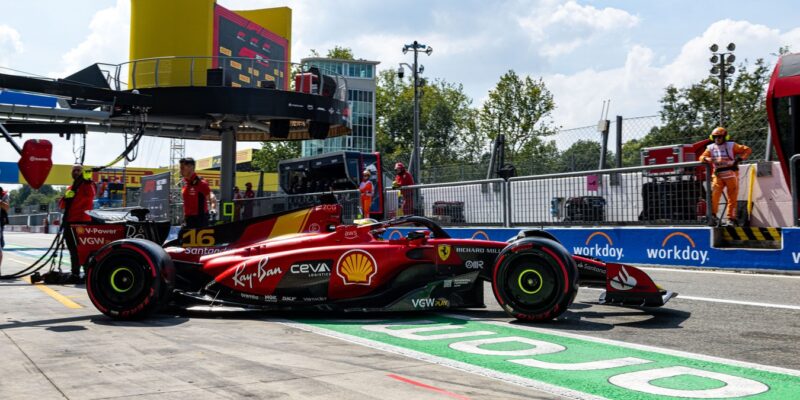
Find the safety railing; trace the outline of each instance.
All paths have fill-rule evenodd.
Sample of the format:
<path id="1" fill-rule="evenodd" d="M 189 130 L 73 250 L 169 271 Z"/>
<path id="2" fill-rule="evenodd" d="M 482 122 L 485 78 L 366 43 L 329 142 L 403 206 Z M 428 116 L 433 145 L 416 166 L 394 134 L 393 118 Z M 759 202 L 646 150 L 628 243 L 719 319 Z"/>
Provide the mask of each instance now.
<path id="1" fill-rule="evenodd" d="M 800 226 L 800 216 L 798 216 L 798 207 L 800 207 L 800 204 L 798 200 L 799 195 L 798 194 L 798 180 L 800 177 L 798 170 L 798 165 L 800 161 L 800 154 L 796 154 L 791 157 L 789 161 L 790 175 L 790 181 L 792 200 L 793 226 Z"/>
<path id="2" fill-rule="evenodd" d="M 503 225 L 507 224 L 506 201 L 506 182 L 502 179 L 490 179 L 451 183 L 429 184 L 408 186 L 397 189 L 386 190 L 385 201 L 385 206 L 387 217 L 391 217 L 410 214 L 428 217 L 437 221 L 443 226 L 484 226 Z"/>
<path id="3" fill-rule="evenodd" d="M 711 220 L 710 207 L 710 177 L 705 164 L 697 162 L 671 164 L 667 169 L 663 166 L 648 166 L 509 178 L 509 195 L 508 210 L 511 225 L 693 225 L 707 224 Z"/>
<path id="4" fill-rule="evenodd" d="M 309 65 L 261 58 L 218 56 L 169 56 L 133 60 L 119 64 L 99 64 L 101 70 L 105 72 L 108 83 L 114 90 L 128 90 L 148 88 L 183 86 L 232 86 L 268 88 L 282 90 L 291 90 L 330 97 L 343 101 L 347 100 L 347 79 L 340 75 L 326 73 Z"/>

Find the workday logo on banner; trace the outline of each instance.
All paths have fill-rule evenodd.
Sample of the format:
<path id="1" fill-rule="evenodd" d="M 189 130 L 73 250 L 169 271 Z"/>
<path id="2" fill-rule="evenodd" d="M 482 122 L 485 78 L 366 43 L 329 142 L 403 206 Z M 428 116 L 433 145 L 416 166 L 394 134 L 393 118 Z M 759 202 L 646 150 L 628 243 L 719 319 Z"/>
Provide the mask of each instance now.
<path id="1" fill-rule="evenodd" d="M 573 246 L 573 254 L 589 257 L 594 257 L 606 260 L 613 259 L 617 261 L 621 260 L 623 257 L 623 248 L 615 247 L 613 241 L 605 232 L 597 231 L 589 235 L 585 242 L 585 246 Z"/>
<path id="2" fill-rule="evenodd" d="M 660 248 L 647 248 L 646 251 L 648 260 L 665 260 L 691 262 L 698 262 L 703 266 L 708 260 L 708 250 L 698 250 L 694 241 L 688 234 L 681 232 L 673 232 L 665 237 Z"/>

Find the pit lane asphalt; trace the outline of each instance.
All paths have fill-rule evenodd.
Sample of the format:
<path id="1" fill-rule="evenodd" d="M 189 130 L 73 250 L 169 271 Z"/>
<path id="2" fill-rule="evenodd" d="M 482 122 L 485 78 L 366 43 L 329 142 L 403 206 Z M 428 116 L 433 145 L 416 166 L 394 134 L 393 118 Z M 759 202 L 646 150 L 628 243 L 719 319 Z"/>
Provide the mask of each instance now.
<path id="1" fill-rule="evenodd" d="M 49 286 L 82 308 L 70 309 L 38 288 L 21 281 L 1 281 L 0 294 L 0 398 L 59 398 L 82 399 L 121 398 L 240 398 L 244 397 L 301 399 L 316 398 L 379 399 L 508 398 L 555 398 L 552 394 L 365 347 L 281 325 L 280 321 L 292 315 L 246 312 L 161 314 L 142 322 L 116 322 L 105 317 L 91 305 L 82 286 Z M 644 310 L 597 305 L 598 291 L 582 288 L 573 306 L 560 320 L 538 325 L 553 330 L 800 370 L 800 275 L 701 272 L 670 269 L 646 269 L 657 283 L 686 297 L 673 299 L 663 308 Z M 2 265 L 2 274 L 17 270 L 33 261 L 30 257 L 49 245 L 52 235 L 6 233 L 7 246 Z M 487 284 L 486 295 L 487 309 L 457 312 L 463 315 L 495 321 L 510 321 L 497 305 Z M 390 373 L 442 390 L 436 391 L 390 378 Z"/>

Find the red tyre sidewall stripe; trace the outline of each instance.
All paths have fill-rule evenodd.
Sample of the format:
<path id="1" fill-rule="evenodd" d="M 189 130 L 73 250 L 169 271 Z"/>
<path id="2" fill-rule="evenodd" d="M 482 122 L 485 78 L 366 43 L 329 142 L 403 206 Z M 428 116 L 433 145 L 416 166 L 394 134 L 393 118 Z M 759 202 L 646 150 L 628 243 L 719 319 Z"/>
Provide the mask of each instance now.
<path id="1" fill-rule="evenodd" d="M 125 244 L 120 247 L 130 249 L 140 254 L 146 261 L 149 265 L 152 273 L 152 275 L 154 278 L 157 276 L 156 271 L 156 269 L 149 256 L 144 252 L 140 249 L 134 246 L 133 246 Z"/>
<path id="2" fill-rule="evenodd" d="M 493 277 L 492 286 L 496 299 L 501 306 L 505 304 L 504 303 L 497 289 L 497 277 L 500 265 L 505 258 L 507 254 L 503 254 L 496 261 L 493 273 Z"/>
<path id="3" fill-rule="evenodd" d="M 564 275 L 565 284 L 564 289 L 564 293 L 569 293 L 569 286 L 570 280 L 565 266 L 561 258 L 556 255 L 553 251 L 546 247 L 542 246 L 541 249 L 547 253 L 556 260 L 561 268 Z"/>

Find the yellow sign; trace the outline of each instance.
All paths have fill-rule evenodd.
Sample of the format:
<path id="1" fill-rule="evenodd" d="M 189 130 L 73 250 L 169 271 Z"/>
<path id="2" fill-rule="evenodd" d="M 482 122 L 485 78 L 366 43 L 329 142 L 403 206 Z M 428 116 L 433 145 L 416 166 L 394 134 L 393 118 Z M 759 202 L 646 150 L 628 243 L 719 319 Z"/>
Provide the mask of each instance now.
<path id="1" fill-rule="evenodd" d="M 340 259 L 337 265 L 336 271 L 337 275 L 341 277 L 345 285 L 364 285 L 369 286 L 373 277 L 377 272 L 377 265 L 373 257 L 366 251 L 358 249 L 359 250 L 351 250 L 345 253 Z"/>
<path id="2" fill-rule="evenodd" d="M 449 257 L 451 253 L 452 250 L 450 245 L 444 244 L 442 244 L 437 247 L 439 257 L 441 261 L 446 261 Z"/>

